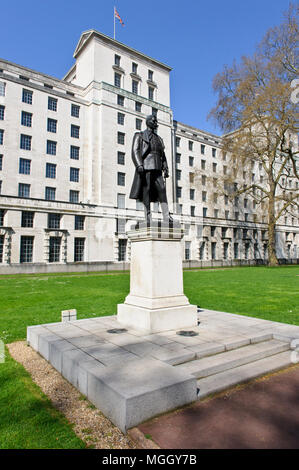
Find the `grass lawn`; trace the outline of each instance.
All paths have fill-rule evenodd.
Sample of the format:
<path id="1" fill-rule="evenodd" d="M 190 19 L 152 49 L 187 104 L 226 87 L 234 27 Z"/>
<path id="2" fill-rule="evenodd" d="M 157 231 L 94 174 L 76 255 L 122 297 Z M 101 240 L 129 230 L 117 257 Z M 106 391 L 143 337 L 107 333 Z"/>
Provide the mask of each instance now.
<path id="1" fill-rule="evenodd" d="M 81 274 L 67 274 L 0 276 L 0 338 L 6 343 L 26 338 L 26 326 L 60 321 L 60 310 L 77 308 L 78 318 L 116 314 L 117 303 L 122 303 L 129 291 L 129 273 L 120 273 L 108 275 L 98 273 Z M 184 290 L 191 303 L 206 308 L 253 316 L 270 320 L 299 325 L 299 266 L 285 266 L 277 268 L 257 267 L 246 268 L 212 269 L 184 272 Z M 84 448 L 83 442 L 76 437 L 71 427 L 59 412 L 55 410 L 47 399 L 34 384 L 24 368 L 11 359 L 7 353 L 5 363 L 0 365 L 0 448 Z"/>
<path id="2" fill-rule="evenodd" d="M 41 391 L 39 387 L 35 385 L 27 371 L 7 354 L 4 365 L 0 363 L 0 449 L 39 449 L 54 448 L 58 449 L 79 448 L 86 448 L 85 444 L 76 435 L 73 431 L 70 425 L 60 412 L 55 409 L 47 398 Z"/>
<path id="3" fill-rule="evenodd" d="M 26 338 L 26 326 L 61 321 L 61 310 L 76 308 L 78 313 L 78 318 L 116 314 L 117 304 L 123 302 L 129 291 L 129 274 L 122 273 L 106 275 L 97 273 L 85 274 L 78 274 L 0 276 L 0 337 L 5 343 Z M 284 267 L 275 268 L 261 267 L 249 267 L 218 269 L 211 269 L 184 272 L 184 290 L 191 303 L 206 308 L 253 316 L 271 320 L 299 325 L 299 266 Z"/>

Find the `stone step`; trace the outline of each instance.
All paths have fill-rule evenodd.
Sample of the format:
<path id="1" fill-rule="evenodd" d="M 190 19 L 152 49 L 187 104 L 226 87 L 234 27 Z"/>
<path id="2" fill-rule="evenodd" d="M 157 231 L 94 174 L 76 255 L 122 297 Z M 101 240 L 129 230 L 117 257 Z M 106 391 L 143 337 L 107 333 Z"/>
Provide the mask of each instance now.
<path id="1" fill-rule="evenodd" d="M 247 364 L 201 379 L 197 381 L 198 389 L 198 398 L 199 400 L 211 394 L 220 392 L 229 388 L 249 381 L 292 365 L 291 358 L 291 351 L 285 351 L 256 361 L 251 363 Z"/>
<path id="2" fill-rule="evenodd" d="M 253 362 L 275 354 L 281 353 L 290 349 L 289 343 L 277 340 L 269 340 L 267 341 L 241 347 L 236 349 L 211 356 L 191 361 L 187 363 L 176 366 L 175 367 L 198 378 L 201 378 L 209 376 Z"/>

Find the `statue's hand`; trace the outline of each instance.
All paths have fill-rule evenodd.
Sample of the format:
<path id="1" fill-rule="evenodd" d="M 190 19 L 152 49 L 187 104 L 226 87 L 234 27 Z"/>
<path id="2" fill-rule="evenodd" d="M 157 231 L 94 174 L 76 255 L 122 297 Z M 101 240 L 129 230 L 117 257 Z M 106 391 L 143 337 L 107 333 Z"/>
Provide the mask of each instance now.
<path id="1" fill-rule="evenodd" d="M 140 175 L 141 174 L 144 172 L 144 167 L 141 165 L 137 167 L 137 171 Z"/>

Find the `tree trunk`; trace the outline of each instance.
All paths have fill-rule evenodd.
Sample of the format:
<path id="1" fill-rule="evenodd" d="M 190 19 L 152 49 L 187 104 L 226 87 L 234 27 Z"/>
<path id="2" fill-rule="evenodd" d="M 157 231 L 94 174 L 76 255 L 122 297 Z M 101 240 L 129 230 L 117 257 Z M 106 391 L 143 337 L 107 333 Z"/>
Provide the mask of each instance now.
<path id="1" fill-rule="evenodd" d="M 276 254 L 276 229 L 275 210 L 274 197 L 270 195 L 269 199 L 268 216 L 268 262 L 269 266 L 277 266 L 279 265 L 278 260 Z"/>

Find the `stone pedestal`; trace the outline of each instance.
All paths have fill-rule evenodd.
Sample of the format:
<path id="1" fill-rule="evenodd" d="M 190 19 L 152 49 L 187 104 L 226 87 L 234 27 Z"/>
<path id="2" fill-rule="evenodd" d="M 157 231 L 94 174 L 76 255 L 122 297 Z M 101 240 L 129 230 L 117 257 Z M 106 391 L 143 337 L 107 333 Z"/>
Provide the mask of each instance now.
<path id="1" fill-rule="evenodd" d="M 190 304 L 183 291 L 183 279 L 181 245 L 181 240 L 183 236 L 183 232 L 179 224 L 172 227 L 158 223 L 149 225 L 141 224 L 128 233 L 131 243 L 130 293 L 126 298 L 124 304 L 119 304 L 117 318 L 120 323 L 129 328 L 147 331 L 151 333 L 184 328 L 191 328 L 197 325 L 197 307 Z"/>

